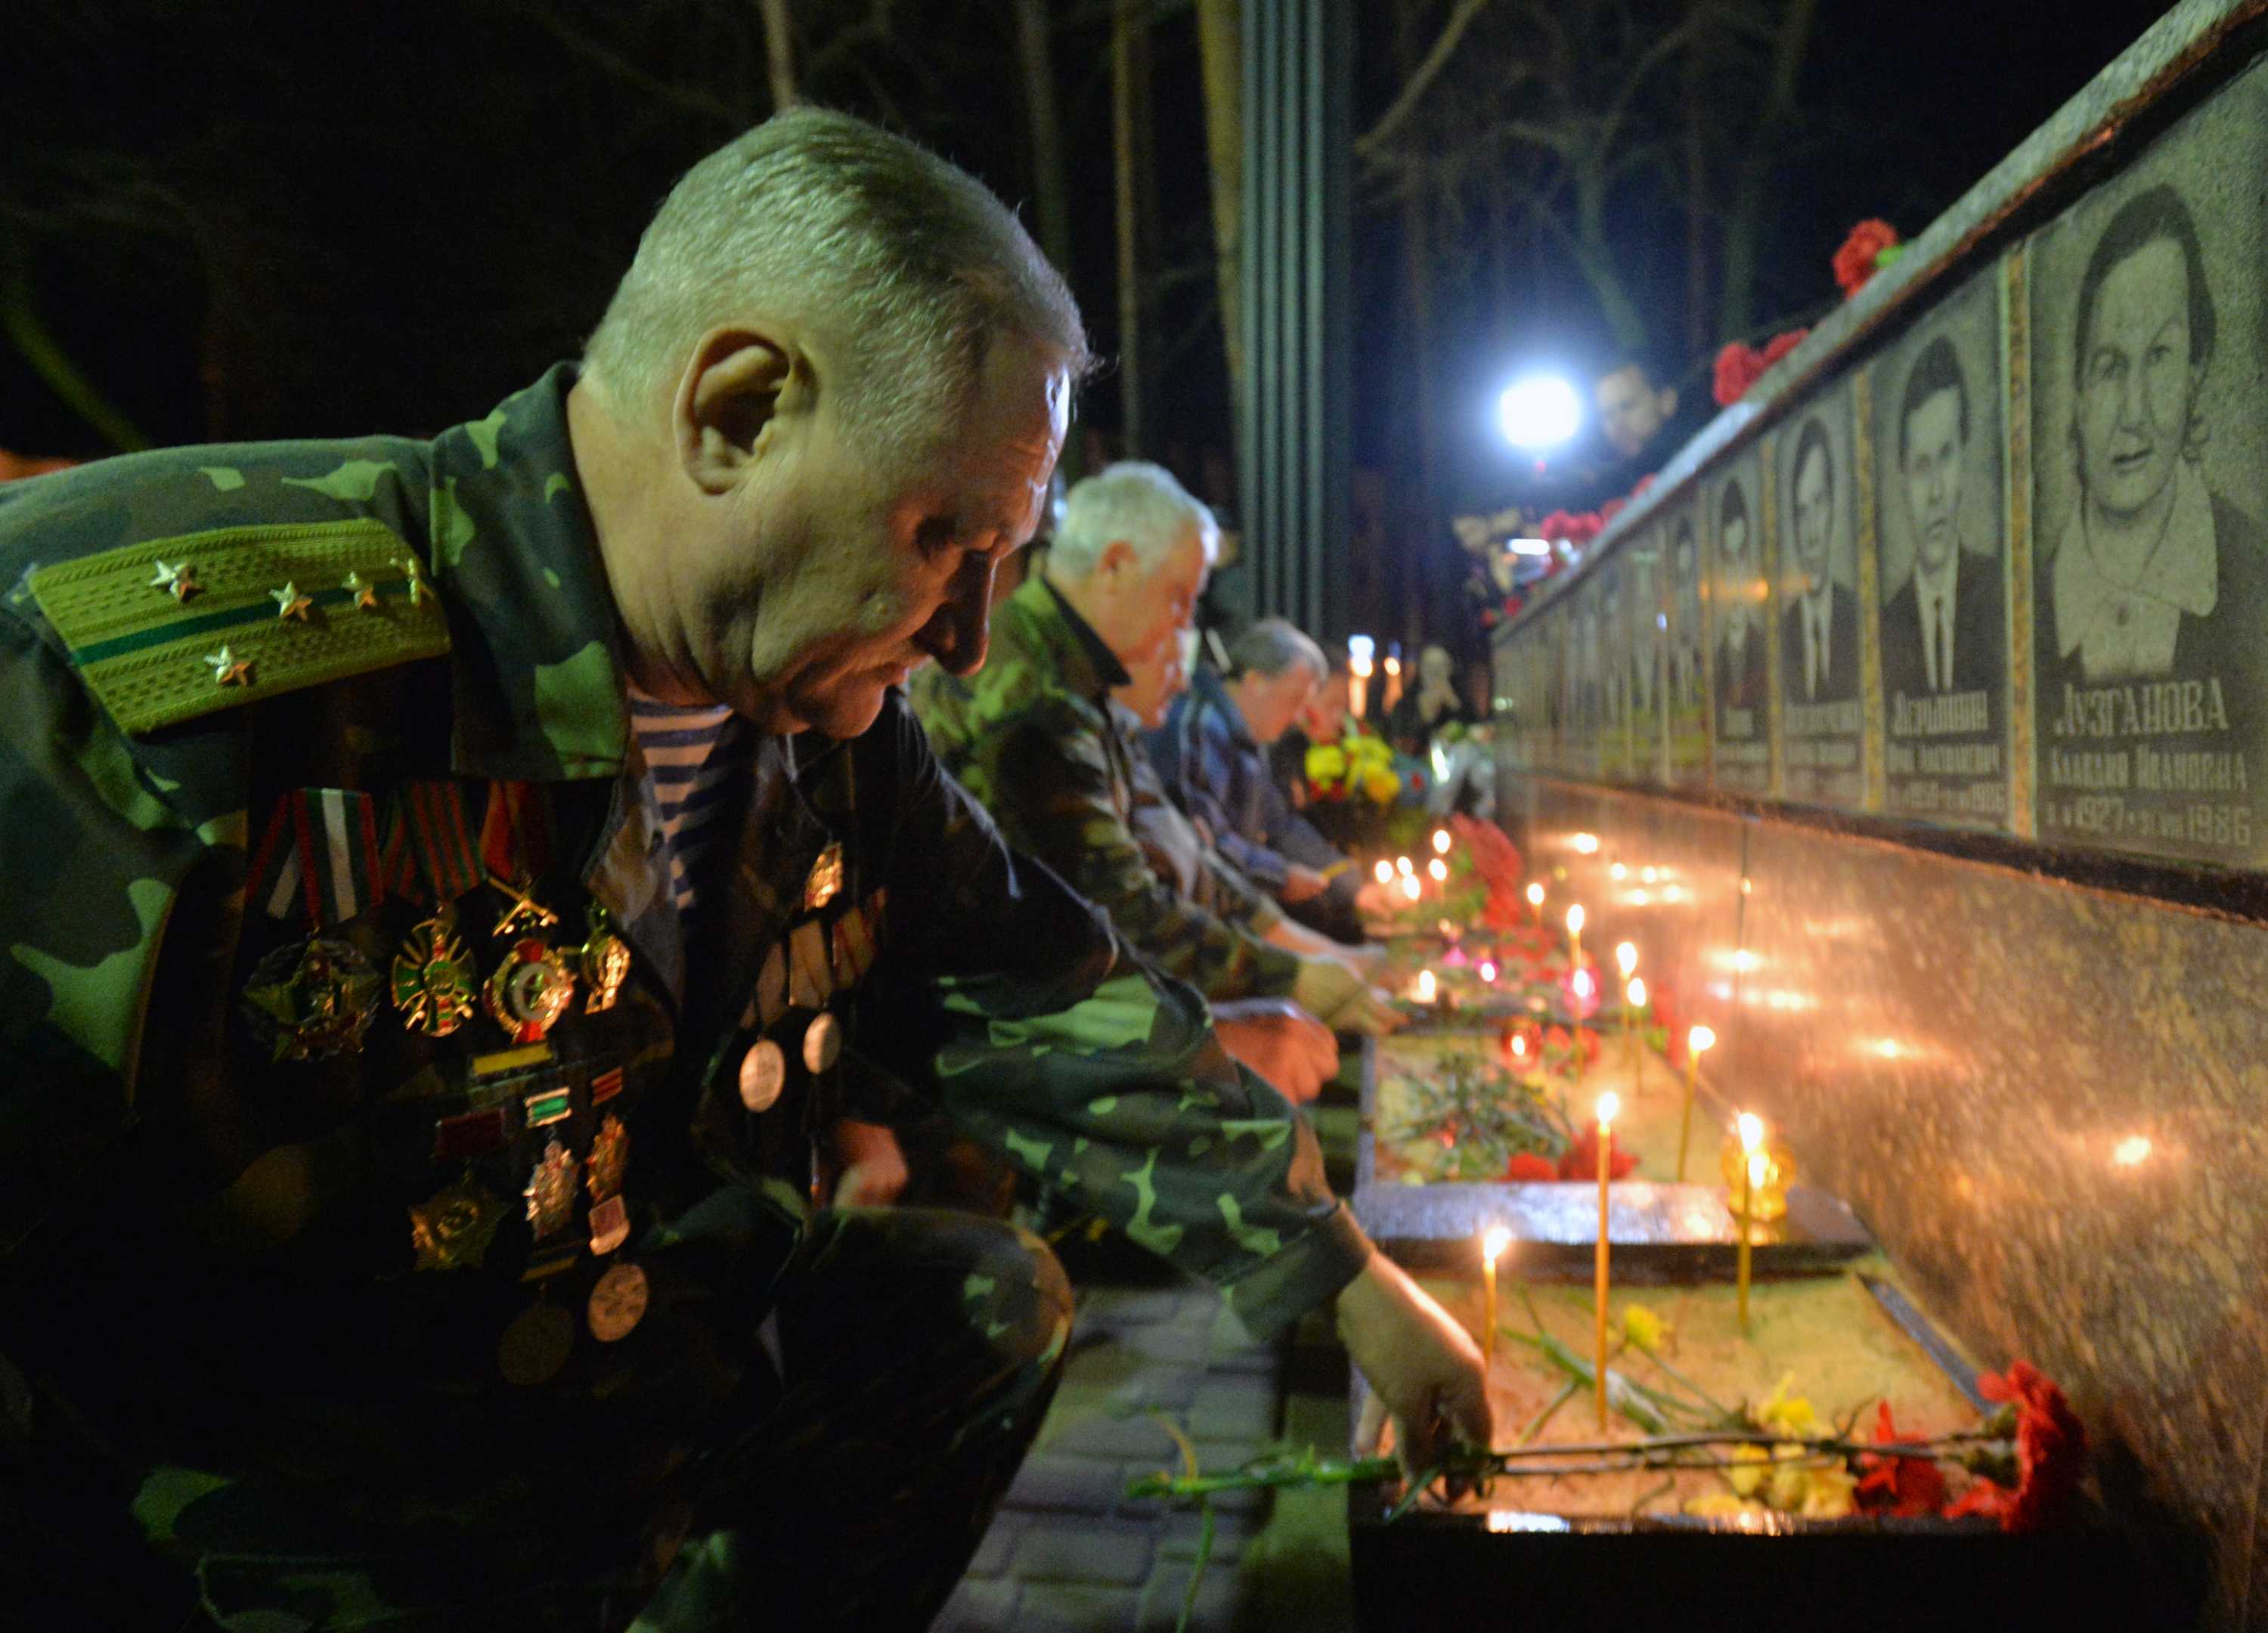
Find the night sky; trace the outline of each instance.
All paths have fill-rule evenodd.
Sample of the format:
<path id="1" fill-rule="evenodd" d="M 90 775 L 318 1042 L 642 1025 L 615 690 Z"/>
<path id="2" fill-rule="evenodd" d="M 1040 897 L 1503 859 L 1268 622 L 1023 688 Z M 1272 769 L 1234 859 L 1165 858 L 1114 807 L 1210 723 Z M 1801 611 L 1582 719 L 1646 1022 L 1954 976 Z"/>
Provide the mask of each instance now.
<path id="1" fill-rule="evenodd" d="M 167 0 L 18 0 L 0 71 L 0 268 L 26 268 L 39 318 L 92 382 L 155 443 L 431 430 L 479 413 L 581 343 L 655 202 L 682 167 L 769 107 L 753 3 L 458 0 L 457 4 L 180 6 Z M 1828 259 L 1852 221 L 1883 215 L 1911 236 L 2126 45 L 2162 8 L 2101 0 L 2041 11 L 2007 0 L 1822 0 L 1822 30 L 1804 77 L 1804 99 L 1832 112 L 1816 145 L 1790 159 L 1766 237 L 1766 307 L 1799 315 L 1834 298 Z M 1032 196 L 1030 162 L 1005 0 L 900 0 L 889 34 L 841 40 L 840 28 L 876 11 L 869 0 L 798 0 L 814 99 L 881 118 L 946 151 L 1019 203 Z M 1150 449 L 1198 481 L 1202 449 L 1228 446 L 1227 389 L 1210 293 L 1204 151 L 1193 17 L 1170 5 L 1154 35 L 1160 266 L 1174 277 L 1152 324 L 1180 348 L 1152 386 L 1170 435 Z M 1447 498 L 1478 504 L 1501 493 L 1510 458 L 1488 420 L 1493 389 L 1525 363 L 1594 368 L 1608 350 L 1605 327 L 1572 273 L 1541 263 L 1511 310 L 1446 304 L 1439 406 Z M 1056 65 L 1077 228 L 1071 277 L 1101 345 L 1115 343 L 1106 7 L 1059 0 Z M 1393 212 L 1367 209 L 1358 220 L 1358 458 L 1395 468 L 1411 457 L 1406 320 Z M 86 457 L 105 444 L 0 342 L 0 448 Z M 1387 0 L 1359 0 L 1360 127 L 1391 88 Z M 1666 312 L 1682 298 L 1677 245 L 1652 228 L 1626 246 L 1637 284 Z M 1107 376 L 1086 399 L 1087 423 L 1114 431 L 1119 407 Z"/>

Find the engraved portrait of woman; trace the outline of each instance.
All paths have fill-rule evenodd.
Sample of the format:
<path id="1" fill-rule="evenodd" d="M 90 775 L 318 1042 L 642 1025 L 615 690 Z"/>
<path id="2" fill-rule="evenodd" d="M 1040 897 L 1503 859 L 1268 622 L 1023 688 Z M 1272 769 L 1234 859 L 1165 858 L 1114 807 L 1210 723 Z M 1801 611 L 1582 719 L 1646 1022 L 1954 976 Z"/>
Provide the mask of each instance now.
<path id="1" fill-rule="evenodd" d="M 2072 355 L 2073 403 L 2069 440 L 2080 501 L 2057 542 L 2051 573 L 2052 657 L 2065 672 L 2052 679 L 2081 686 L 2220 675 L 2225 683 L 2257 668 L 2264 587 L 2261 530 L 2252 518 L 2209 488 L 2200 463 L 2209 432 L 2199 401 L 2216 355 L 2217 311 L 2191 210 L 2172 185 L 2141 191 L 2113 215 L 2093 247 L 2079 286 Z"/>

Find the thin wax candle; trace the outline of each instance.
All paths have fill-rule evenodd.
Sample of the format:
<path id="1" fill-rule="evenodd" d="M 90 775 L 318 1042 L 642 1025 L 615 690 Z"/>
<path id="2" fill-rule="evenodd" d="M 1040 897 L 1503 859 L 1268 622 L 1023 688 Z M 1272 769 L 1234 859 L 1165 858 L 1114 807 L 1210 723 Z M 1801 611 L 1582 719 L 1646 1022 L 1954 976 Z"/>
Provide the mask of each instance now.
<path id="1" fill-rule="evenodd" d="M 1699 1056 L 1712 1046 L 1716 1040 L 1712 1029 L 1705 1026 L 1697 1025 L 1690 1029 L 1687 1043 L 1686 1073 L 1676 1180 L 1681 1183 L 1685 1181 L 1691 1121 L 1697 1085 Z"/>
<path id="2" fill-rule="evenodd" d="M 1609 1282 L 1609 1191 L 1610 1175 L 1611 1124 L 1619 1109 L 1619 1097 L 1611 1091 L 1601 1095 L 1596 1103 L 1597 1142 L 1598 1227 L 1594 1262 L 1595 1334 L 1594 1345 L 1594 1369 L 1597 1423 L 1602 1432 L 1607 1428 L 1608 1312 Z"/>

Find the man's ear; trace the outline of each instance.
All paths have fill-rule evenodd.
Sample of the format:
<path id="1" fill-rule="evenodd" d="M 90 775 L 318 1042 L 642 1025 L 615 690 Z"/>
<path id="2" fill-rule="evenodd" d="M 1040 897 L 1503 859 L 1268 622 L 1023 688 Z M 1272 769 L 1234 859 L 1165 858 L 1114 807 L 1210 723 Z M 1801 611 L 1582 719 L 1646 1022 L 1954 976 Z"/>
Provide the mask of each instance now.
<path id="1" fill-rule="evenodd" d="M 1111 576 L 1115 579 L 1131 573 L 1138 565 L 1138 555 L 1130 541 L 1118 538 L 1107 543 L 1096 559 L 1095 571 Z"/>
<path id="2" fill-rule="evenodd" d="M 704 336 L 681 378 L 674 402 L 674 426 L 681 461 L 688 476 L 706 493 L 723 492 L 736 483 L 762 445 L 766 430 L 776 422 L 794 371 L 794 357 L 789 348 L 747 329 L 719 329 Z"/>

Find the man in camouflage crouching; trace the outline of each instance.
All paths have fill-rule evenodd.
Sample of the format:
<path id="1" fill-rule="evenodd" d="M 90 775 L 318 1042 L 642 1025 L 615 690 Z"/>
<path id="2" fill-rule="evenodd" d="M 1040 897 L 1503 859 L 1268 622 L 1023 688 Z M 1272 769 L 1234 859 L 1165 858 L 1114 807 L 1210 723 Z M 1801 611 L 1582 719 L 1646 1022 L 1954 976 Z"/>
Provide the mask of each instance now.
<path id="1" fill-rule="evenodd" d="M 1086 348 L 1067 291 L 998 201 L 942 161 L 844 117 L 803 111 L 770 121 L 690 171 L 654 221 L 586 355 L 439 438 L 188 449 L 121 459 L 13 485 L 0 505 L 0 1565 L 11 1615 L 60 1627 L 662 1629 L 924 1624 L 957 1578 L 1052 1392 L 1071 1320 L 1062 1273 L 1038 1241 L 974 1217 L 842 1208 L 824 1130 L 926 1101 L 1224 1293 L 1261 1333 L 1333 1297 L 1351 1350 L 1418 1443 L 1487 1432 L 1473 1345 L 1371 1247 L 1325 1188 L 1309 1130 L 1268 1085 L 1226 1060 L 1192 992 L 1151 972 L 1057 878 L 1015 855 L 932 760 L 895 687 L 923 658 L 962 673 L 982 663 L 993 568 L 1030 535 Z"/>

